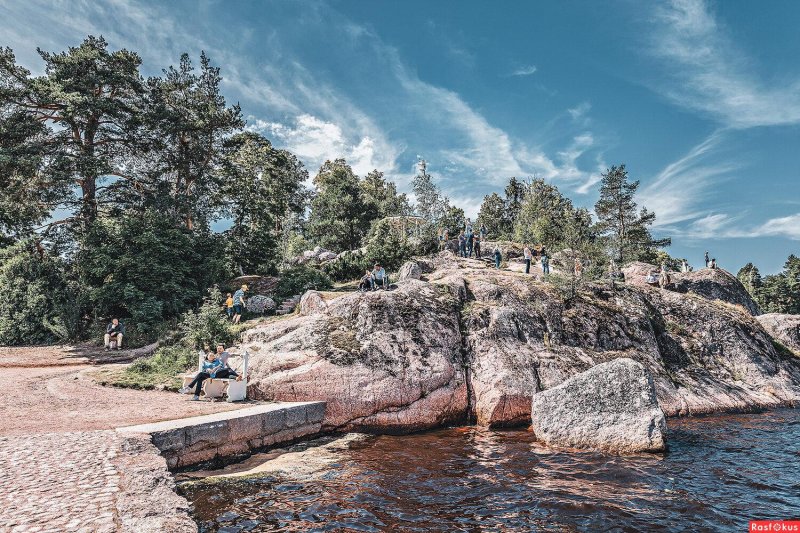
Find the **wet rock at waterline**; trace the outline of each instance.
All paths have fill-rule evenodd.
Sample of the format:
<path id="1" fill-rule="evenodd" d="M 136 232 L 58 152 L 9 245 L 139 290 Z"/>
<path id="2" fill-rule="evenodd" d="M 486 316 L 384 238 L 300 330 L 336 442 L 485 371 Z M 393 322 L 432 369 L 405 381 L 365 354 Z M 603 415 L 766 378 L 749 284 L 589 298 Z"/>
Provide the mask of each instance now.
<path id="1" fill-rule="evenodd" d="M 620 358 L 594 367 L 569 379 L 557 386 L 534 395 L 532 401 L 532 428 L 537 440 L 549 445 L 573 448 L 594 449 L 614 453 L 658 452 L 666 449 L 666 425 L 664 415 L 658 404 L 652 379 L 642 364 L 627 358 Z"/>

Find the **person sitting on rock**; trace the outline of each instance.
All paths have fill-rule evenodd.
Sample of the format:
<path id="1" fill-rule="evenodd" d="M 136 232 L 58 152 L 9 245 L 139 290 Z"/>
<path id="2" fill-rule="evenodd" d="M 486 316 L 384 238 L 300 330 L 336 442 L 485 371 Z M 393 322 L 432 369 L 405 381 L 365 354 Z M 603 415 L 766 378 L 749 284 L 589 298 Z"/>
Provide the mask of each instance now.
<path id="1" fill-rule="evenodd" d="M 120 322 L 118 318 L 112 318 L 112 322 L 107 325 L 106 332 L 104 336 L 104 342 L 105 350 L 107 351 L 111 349 L 111 342 L 113 341 L 116 346 L 116 350 L 122 350 L 122 344 L 125 331 L 125 326 Z"/>
<path id="2" fill-rule="evenodd" d="M 482 238 L 478 236 L 475 236 L 474 242 L 474 246 L 475 256 L 477 259 L 481 259 L 481 242 Z"/>
<path id="3" fill-rule="evenodd" d="M 384 289 L 384 290 L 388 288 L 387 283 L 387 278 L 386 273 L 379 263 L 376 263 L 371 274 L 373 290 L 377 290 L 379 287 Z"/>
<path id="4" fill-rule="evenodd" d="M 495 261 L 495 265 L 496 269 L 499 269 L 500 267 L 501 262 L 502 258 L 502 253 L 500 248 L 499 245 L 495 245 L 493 252 L 494 259 Z"/>
<path id="5" fill-rule="evenodd" d="M 200 372 L 195 377 L 189 385 L 181 388 L 180 392 L 184 394 L 190 392 L 193 387 L 194 389 L 194 393 L 193 400 L 196 401 L 200 399 L 199 395 L 202 389 L 203 382 L 207 379 L 215 377 L 217 372 L 223 368 L 222 362 L 217 358 L 217 354 L 211 351 L 206 347 L 206 355 Z M 200 353 L 204 353 L 202 349 Z"/>
<path id="6" fill-rule="evenodd" d="M 717 269 L 717 263 L 715 258 L 712 258 L 710 264 L 709 263 L 709 268 L 713 269 Z"/>
<path id="7" fill-rule="evenodd" d="M 238 324 L 241 318 L 244 309 L 245 303 L 245 294 L 249 287 L 245 284 L 243 284 L 240 289 L 236 291 L 233 295 L 233 323 Z"/>
<path id="8" fill-rule="evenodd" d="M 657 270 L 650 270 L 645 279 L 645 282 L 650 285 L 654 285 L 658 284 L 658 278 L 659 278 Z"/>
<path id="9" fill-rule="evenodd" d="M 367 269 L 364 276 L 361 279 L 358 288 L 360 291 L 365 292 L 371 290 L 373 286 L 372 281 L 372 271 L 369 269 Z"/>

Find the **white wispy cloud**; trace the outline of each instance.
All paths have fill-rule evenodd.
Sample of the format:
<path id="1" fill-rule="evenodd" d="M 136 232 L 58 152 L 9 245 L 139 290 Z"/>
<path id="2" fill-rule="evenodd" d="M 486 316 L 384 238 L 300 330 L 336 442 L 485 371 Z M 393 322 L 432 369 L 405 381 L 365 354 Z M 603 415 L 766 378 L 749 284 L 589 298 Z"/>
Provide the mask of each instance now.
<path id="1" fill-rule="evenodd" d="M 513 76 L 529 76 L 537 72 L 538 68 L 534 65 L 528 65 L 519 67 L 510 73 Z"/>
<path id="2" fill-rule="evenodd" d="M 567 109 L 568 114 L 570 115 L 573 120 L 578 120 L 585 116 L 591 109 L 591 104 L 588 102 L 583 102 L 576 106 L 577 107 Z"/>
<path id="3" fill-rule="evenodd" d="M 650 52 L 663 61 L 669 75 L 669 80 L 659 80 L 653 87 L 679 106 L 699 111 L 711 116 L 725 127 L 740 128 L 796 124 L 800 122 L 800 76 L 789 82 L 776 83 L 759 78 L 752 67 L 748 55 L 729 35 L 725 27 L 716 20 L 707 2 L 703 0 L 674 0 L 656 9 L 653 41 Z"/>
<path id="4" fill-rule="evenodd" d="M 773 218 L 768 220 L 764 223 L 749 231 L 742 232 L 736 236 L 753 237 L 776 236 L 789 238 L 795 240 L 800 240 L 800 212 L 789 216 Z"/>
<path id="5" fill-rule="evenodd" d="M 718 147 L 725 134 L 724 130 L 717 130 L 679 159 L 668 165 L 640 190 L 640 203 L 657 214 L 655 226 L 667 226 L 682 222 L 699 218 L 707 215 L 701 206 L 715 186 L 724 177 L 739 167 L 735 161 L 730 160 L 725 162 L 711 161 L 709 156 L 714 149 Z"/>

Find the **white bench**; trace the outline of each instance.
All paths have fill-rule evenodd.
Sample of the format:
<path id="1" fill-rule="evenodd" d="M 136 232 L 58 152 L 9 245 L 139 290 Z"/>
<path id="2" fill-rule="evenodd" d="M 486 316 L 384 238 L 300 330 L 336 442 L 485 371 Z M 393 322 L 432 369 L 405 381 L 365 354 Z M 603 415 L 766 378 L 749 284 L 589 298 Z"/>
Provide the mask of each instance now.
<path id="1" fill-rule="evenodd" d="M 241 371 L 237 372 L 241 377 L 241 381 L 234 378 L 208 378 L 203 382 L 202 391 L 205 397 L 210 398 L 219 398 L 225 396 L 228 402 L 242 401 L 246 399 L 247 388 L 248 366 L 249 355 L 246 350 L 241 356 L 243 361 Z M 188 373 L 182 376 L 183 382 L 183 387 L 188 387 L 195 377 L 197 375 Z M 198 357 L 198 373 L 202 371 L 205 354 L 201 351 Z"/>

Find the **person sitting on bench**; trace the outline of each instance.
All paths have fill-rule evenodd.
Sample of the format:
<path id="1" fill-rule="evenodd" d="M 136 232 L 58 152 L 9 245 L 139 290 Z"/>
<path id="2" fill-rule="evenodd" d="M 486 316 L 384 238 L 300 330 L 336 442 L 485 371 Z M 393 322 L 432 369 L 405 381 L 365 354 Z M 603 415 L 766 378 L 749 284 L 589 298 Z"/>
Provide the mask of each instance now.
<path id="1" fill-rule="evenodd" d="M 373 271 L 371 272 L 372 280 L 373 290 L 377 290 L 379 286 L 384 289 L 388 289 L 387 283 L 388 279 L 387 278 L 386 273 L 379 263 L 375 263 Z"/>
<path id="2" fill-rule="evenodd" d="M 194 395 L 193 400 L 197 401 L 201 392 L 204 381 L 209 378 L 215 377 L 217 371 L 222 368 L 222 362 L 217 357 L 217 353 L 209 351 L 206 345 L 206 356 L 200 372 L 195 377 L 189 385 L 181 388 L 179 392 L 184 394 L 189 392 L 194 386 Z"/>
<path id="3" fill-rule="evenodd" d="M 225 345 L 221 343 L 216 346 L 216 357 L 218 361 L 220 361 L 221 368 L 217 370 L 215 374 L 210 377 L 217 379 L 232 378 L 236 378 L 237 381 L 241 381 L 242 377 L 233 369 L 230 366 L 228 362 L 230 355 L 225 349 Z"/>
<path id="4" fill-rule="evenodd" d="M 123 338 L 125 330 L 124 324 L 121 323 L 118 318 L 113 318 L 111 322 L 107 325 L 106 332 L 104 336 L 104 346 L 107 351 L 111 349 L 111 342 L 114 341 L 116 345 L 116 350 L 121 350 Z"/>

